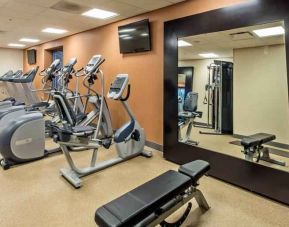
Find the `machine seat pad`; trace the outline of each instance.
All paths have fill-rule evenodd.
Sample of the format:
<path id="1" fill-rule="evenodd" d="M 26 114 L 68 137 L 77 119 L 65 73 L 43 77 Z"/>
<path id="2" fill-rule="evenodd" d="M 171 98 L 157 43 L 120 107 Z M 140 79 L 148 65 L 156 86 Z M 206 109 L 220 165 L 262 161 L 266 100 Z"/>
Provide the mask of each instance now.
<path id="1" fill-rule="evenodd" d="M 79 126 L 72 127 L 73 134 L 74 133 L 85 133 L 85 135 L 92 135 L 94 132 L 95 128 L 94 128 L 90 126 L 86 126 L 78 125 Z"/>
<path id="2" fill-rule="evenodd" d="M 182 111 L 184 112 L 179 112 L 178 115 L 178 117 L 191 118 L 193 118 L 194 117 L 193 112 Z"/>
<path id="3" fill-rule="evenodd" d="M 205 174 L 210 170 L 210 165 L 208 162 L 201 160 L 196 160 L 189 163 L 183 165 L 179 167 L 179 172 L 184 174 L 190 177 L 193 183 L 193 185 L 197 185 L 197 181 Z"/>
<path id="4" fill-rule="evenodd" d="M 15 106 L 25 106 L 25 103 L 24 102 L 16 101 L 12 104 Z"/>
<path id="5" fill-rule="evenodd" d="M 117 227 L 121 226 L 125 227 L 130 226 L 134 226 L 145 218 L 159 209 L 159 208 L 192 185 L 190 177 L 175 171 L 171 170 L 166 172 L 144 184 L 138 187 L 116 199 L 97 209 L 95 215 L 95 219 L 96 223 L 100 226 L 113 226 Z"/>
<path id="6" fill-rule="evenodd" d="M 198 111 L 194 112 L 184 111 L 183 112 L 179 112 L 178 115 L 178 117 L 185 118 L 193 118 L 200 117 L 202 116 L 202 112 Z"/>
<path id="7" fill-rule="evenodd" d="M 276 136 L 272 134 L 262 133 L 258 133 L 247 137 L 244 137 L 241 141 L 241 145 L 246 147 L 250 147 L 259 146 L 265 143 L 272 141 L 276 139 Z"/>

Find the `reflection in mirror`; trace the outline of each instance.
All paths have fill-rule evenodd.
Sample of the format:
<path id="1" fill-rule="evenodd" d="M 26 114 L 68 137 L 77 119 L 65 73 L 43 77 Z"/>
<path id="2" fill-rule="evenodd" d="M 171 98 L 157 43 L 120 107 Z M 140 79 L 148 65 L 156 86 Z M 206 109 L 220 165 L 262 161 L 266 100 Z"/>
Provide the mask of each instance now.
<path id="1" fill-rule="evenodd" d="M 179 38 L 178 43 L 179 48 L 178 87 L 178 134 L 180 142 L 237 157 L 256 163 L 287 171 L 289 171 L 289 117 L 287 72 L 285 46 L 285 33 L 283 21 L 231 30 Z"/>

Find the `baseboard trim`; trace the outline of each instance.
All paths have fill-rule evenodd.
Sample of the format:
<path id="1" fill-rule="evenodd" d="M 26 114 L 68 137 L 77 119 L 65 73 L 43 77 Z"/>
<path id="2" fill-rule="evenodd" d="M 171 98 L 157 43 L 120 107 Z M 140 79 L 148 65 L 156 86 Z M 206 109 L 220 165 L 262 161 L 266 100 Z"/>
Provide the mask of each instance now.
<path id="1" fill-rule="evenodd" d="M 276 142 L 272 141 L 274 142 L 270 142 L 266 143 L 268 145 L 283 149 L 285 149 L 289 150 L 289 144 L 287 144 Z M 242 139 L 242 138 L 246 137 L 246 136 L 238 134 L 233 134 L 233 137 L 238 139 Z"/>
<path id="2" fill-rule="evenodd" d="M 163 145 L 158 144 L 154 142 L 146 140 L 145 145 L 153 149 L 163 152 Z"/>

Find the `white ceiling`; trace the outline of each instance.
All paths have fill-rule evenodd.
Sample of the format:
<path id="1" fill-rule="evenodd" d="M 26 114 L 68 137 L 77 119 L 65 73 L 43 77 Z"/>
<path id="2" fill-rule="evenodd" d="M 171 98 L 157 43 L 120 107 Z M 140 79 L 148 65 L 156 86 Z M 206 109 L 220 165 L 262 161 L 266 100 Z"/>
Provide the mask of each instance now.
<path id="1" fill-rule="evenodd" d="M 53 9 L 51 7 L 61 0 L 0 0 L 0 47 L 7 47 L 7 43 L 17 43 L 21 37 L 41 39 L 40 43 L 46 42 L 100 26 L 134 16 L 181 2 L 186 0 L 80 0 L 65 0 L 65 2 L 75 3 L 85 10 L 95 8 L 112 11 L 119 14 L 119 16 L 106 20 L 102 20 L 84 17 L 81 13 L 77 14 L 72 12 L 66 12 Z M 68 30 L 67 33 L 60 35 L 42 33 L 41 30 L 47 27 L 59 28 Z M 36 44 L 28 44 L 25 48 L 35 45 Z"/>
<path id="2" fill-rule="evenodd" d="M 284 35 L 264 38 L 260 38 L 252 32 L 253 30 L 277 26 L 284 26 L 283 22 L 275 22 L 266 24 L 247 27 L 230 30 L 212 33 L 204 34 L 182 38 L 180 39 L 192 44 L 192 46 L 186 47 L 179 47 L 179 60 L 204 59 L 198 55 L 201 53 L 213 53 L 217 54 L 220 58 L 229 57 L 233 57 L 233 49 L 243 48 L 272 45 L 281 44 L 285 44 L 285 39 Z M 232 39 L 231 34 L 240 33 L 242 32 L 249 32 L 253 35 L 251 38 L 237 41 Z"/>

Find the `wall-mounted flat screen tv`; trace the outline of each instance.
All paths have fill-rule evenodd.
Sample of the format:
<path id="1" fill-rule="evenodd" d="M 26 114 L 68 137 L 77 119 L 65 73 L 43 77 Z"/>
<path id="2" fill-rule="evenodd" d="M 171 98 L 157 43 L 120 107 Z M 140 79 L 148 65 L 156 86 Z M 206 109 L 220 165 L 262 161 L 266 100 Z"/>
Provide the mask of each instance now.
<path id="1" fill-rule="evenodd" d="M 28 62 L 29 66 L 30 65 L 36 64 L 36 50 L 34 49 L 29 49 L 31 50 L 27 50 Z"/>
<path id="2" fill-rule="evenodd" d="M 150 28 L 150 24 L 148 19 L 147 19 L 118 27 L 119 40 L 120 48 L 120 53 L 134 53 L 139 52 L 150 51 L 151 49 Z"/>

